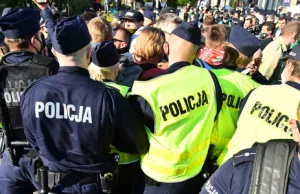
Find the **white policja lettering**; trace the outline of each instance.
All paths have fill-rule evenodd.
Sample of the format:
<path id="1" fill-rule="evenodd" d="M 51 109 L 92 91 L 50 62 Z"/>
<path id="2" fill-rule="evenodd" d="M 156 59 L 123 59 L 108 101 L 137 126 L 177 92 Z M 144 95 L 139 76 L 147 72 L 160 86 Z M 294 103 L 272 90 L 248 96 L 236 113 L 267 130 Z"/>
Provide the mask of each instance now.
<path id="1" fill-rule="evenodd" d="M 47 118 L 51 119 L 55 118 L 56 119 L 69 119 L 70 121 L 74 121 L 80 123 L 80 122 L 85 123 L 92 123 L 92 120 L 91 107 L 78 106 L 80 108 L 76 108 L 73 104 L 64 104 L 58 103 L 48 102 L 44 104 L 43 102 L 36 102 L 35 105 L 35 114 L 36 118 L 40 118 L 40 116 L 43 112 Z M 79 109 L 78 114 L 76 114 L 76 109 Z"/>

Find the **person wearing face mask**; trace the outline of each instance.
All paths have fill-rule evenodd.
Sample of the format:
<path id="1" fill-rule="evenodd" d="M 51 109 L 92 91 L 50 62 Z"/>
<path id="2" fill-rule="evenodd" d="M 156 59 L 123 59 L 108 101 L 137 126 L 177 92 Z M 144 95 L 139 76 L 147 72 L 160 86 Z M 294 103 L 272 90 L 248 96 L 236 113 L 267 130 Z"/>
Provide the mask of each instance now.
<path id="1" fill-rule="evenodd" d="M 134 47 L 136 40 L 136 39 L 141 31 L 147 27 L 143 26 L 144 22 L 144 18 L 143 14 L 138 11 L 134 10 L 130 10 L 126 12 L 125 16 L 120 18 L 120 19 L 125 21 L 125 29 L 129 31 L 131 35 L 130 44 L 130 48 L 129 52 L 132 53 L 134 52 Z"/>
<path id="2" fill-rule="evenodd" d="M 300 22 L 296 21 L 291 21 L 283 28 L 281 32 L 281 36 L 277 39 L 269 44 L 263 51 L 262 65 L 260 67 L 259 71 L 271 82 L 280 80 L 280 76 L 285 65 L 285 64 L 280 61 L 279 59 L 286 56 L 291 48 L 292 47 L 296 44 L 297 44 L 299 38 L 300 32 Z"/>
<path id="3" fill-rule="evenodd" d="M 266 140 L 256 143 L 237 153 L 217 170 L 210 178 L 210 180 L 204 185 L 200 194 L 210 194 L 214 193 L 219 194 L 226 194 L 230 193 L 241 194 L 249 194 L 260 193 L 269 194 L 276 193 L 295 194 L 300 192 L 299 180 L 300 168 L 300 124 L 300 110 L 299 97 L 294 96 L 289 98 L 293 98 L 292 102 L 284 100 L 278 106 L 284 110 L 288 104 L 291 117 L 285 119 L 284 123 L 288 130 L 290 135 L 283 139 L 272 139 L 267 132 L 265 136 Z M 261 124 L 264 120 L 263 118 L 251 123 L 248 128 L 251 132 L 254 125 L 258 129 L 261 135 L 267 129 Z M 274 86 L 261 86 L 261 89 L 270 88 Z M 298 94 L 300 89 L 298 85 L 297 89 L 293 88 Z M 286 94 L 282 94 L 281 96 L 286 99 Z M 273 95 L 278 96 L 278 92 L 274 92 Z M 269 106 L 259 107 L 256 108 L 263 108 Z M 299 75 L 297 75 L 297 80 L 299 80 Z"/>
<path id="4" fill-rule="evenodd" d="M 230 20 L 229 15 L 227 12 L 225 15 L 224 13 L 223 19 L 220 23 L 219 21 L 219 24 L 222 24 L 230 26 Z"/>
<path id="5" fill-rule="evenodd" d="M 132 56 L 129 52 L 130 43 L 130 34 L 126 29 L 122 28 L 117 28 L 119 29 L 115 29 L 113 40 L 113 42 L 116 48 L 119 55 L 119 62 L 120 66 L 117 78 L 116 79 L 117 83 L 130 87 L 132 87 L 133 84 L 136 79 L 137 81 L 142 71 L 142 68 L 138 65 L 133 62 L 133 60 Z"/>
<path id="6" fill-rule="evenodd" d="M 300 46 L 297 45 L 287 56 L 287 62 L 282 74 L 282 84 L 278 85 L 264 86 L 259 87 L 250 92 L 244 99 L 240 107 L 239 118 L 237 125 L 237 130 L 227 146 L 227 152 L 222 162 L 223 163 L 239 151 L 251 146 L 256 142 L 264 142 L 273 139 L 286 139 L 291 137 L 291 132 L 288 125 L 288 120 L 295 117 L 295 107 L 297 107 L 300 101 L 300 72 Z"/>
<path id="7" fill-rule="evenodd" d="M 16 176 L 21 170 L 17 167 L 19 163 L 18 157 L 25 153 L 27 148 L 24 143 L 27 141 L 24 135 L 24 130 L 20 110 L 20 96 L 31 83 L 44 77 L 48 77 L 50 75 L 56 74 L 58 70 L 58 64 L 55 59 L 41 55 L 45 45 L 40 32 L 40 11 L 29 9 L 15 9 L 0 18 L 0 25 L 5 38 L 4 41 L 9 49 L 8 53 L 1 57 L 0 66 L 0 88 L 1 96 L 5 96 L 5 99 L 1 98 L 1 105 L 6 106 L 8 114 L 4 115 L 0 115 L 1 121 L 6 120 L 5 117 L 11 118 L 10 128 L 11 132 L 7 137 L 9 146 L 12 141 L 24 142 L 23 143 L 19 148 L 12 148 L 13 152 L 4 152 L 7 157 L 14 158 L 14 160 L 3 160 L 0 172 L 2 182 L 0 184 L 0 193 L 27 193 L 21 189 L 22 186 L 17 184 L 13 185 L 8 184 L 6 180 L 12 180 L 10 176 Z M 3 169 L 7 169 L 8 174 L 4 173 Z M 4 185 L 10 188 L 6 190 Z M 22 179 L 18 176 L 16 180 Z M 10 166 L 14 166 L 9 168 L 6 166 Z"/>
<path id="8" fill-rule="evenodd" d="M 275 26 L 274 23 L 270 22 L 267 22 L 262 25 L 262 29 L 260 34 L 261 44 L 262 42 L 261 49 L 262 50 L 264 50 L 267 45 L 273 41 L 273 35 L 275 30 Z"/>

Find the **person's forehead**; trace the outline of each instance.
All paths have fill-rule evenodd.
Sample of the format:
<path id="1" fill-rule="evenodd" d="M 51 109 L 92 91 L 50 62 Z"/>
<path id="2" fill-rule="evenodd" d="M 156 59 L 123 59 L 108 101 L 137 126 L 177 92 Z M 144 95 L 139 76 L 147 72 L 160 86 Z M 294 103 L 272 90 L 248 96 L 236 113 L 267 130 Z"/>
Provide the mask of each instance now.
<path id="1" fill-rule="evenodd" d="M 122 38 L 124 34 L 121 30 L 117 30 L 115 34 L 114 38 Z"/>

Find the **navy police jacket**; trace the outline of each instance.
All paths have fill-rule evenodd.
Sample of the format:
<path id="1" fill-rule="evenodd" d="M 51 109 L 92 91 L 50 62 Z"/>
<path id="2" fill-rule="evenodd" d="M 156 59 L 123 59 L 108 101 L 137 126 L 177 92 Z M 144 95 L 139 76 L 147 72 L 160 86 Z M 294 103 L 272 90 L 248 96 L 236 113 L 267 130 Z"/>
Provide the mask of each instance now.
<path id="1" fill-rule="evenodd" d="M 256 147 L 248 149 L 238 152 L 234 157 L 230 159 L 219 168 L 206 183 L 202 188 L 201 194 L 248 194 L 251 182 L 252 170 L 256 151 Z M 287 194 L 293 194 L 300 193 L 300 186 L 299 182 L 300 178 L 300 162 L 298 158 L 298 154 L 297 149 L 294 153 L 294 157 L 291 164 L 290 170 L 287 190 Z"/>
<path id="2" fill-rule="evenodd" d="M 58 74 L 40 80 L 32 84 L 23 94 L 21 100 L 21 110 L 23 123 L 26 137 L 33 148 L 39 150 L 40 156 L 46 166 L 53 172 L 64 172 L 66 173 L 75 171 L 79 172 L 94 173 L 102 171 L 106 166 L 108 161 L 111 143 L 121 151 L 129 153 L 144 153 L 148 151 L 149 145 L 145 131 L 142 125 L 136 117 L 126 99 L 122 97 L 118 90 L 106 86 L 102 83 L 91 79 L 87 70 L 79 67 L 61 67 Z"/>

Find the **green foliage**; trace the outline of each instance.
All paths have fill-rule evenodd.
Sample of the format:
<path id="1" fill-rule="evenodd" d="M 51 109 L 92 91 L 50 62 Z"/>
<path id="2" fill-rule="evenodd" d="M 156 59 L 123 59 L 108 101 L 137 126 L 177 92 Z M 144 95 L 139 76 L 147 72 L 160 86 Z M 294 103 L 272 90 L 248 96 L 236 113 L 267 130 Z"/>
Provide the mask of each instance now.
<path id="1" fill-rule="evenodd" d="M 191 2 L 191 4 L 193 7 L 195 0 L 177 0 L 178 4 L 179 5 L 183 5 L 181 6 L 187 5 L 188 2 Z M 171 1 L 173 0 L 169 0 Z"/>
<path id="2" fill-rule="evenodd" d="M 83 13 L 86 8 L 92 8 L 93 6 L 92 1 L 90 0 L 69 0 L 70 4 L 70 15 L 79 15 Z"/>

